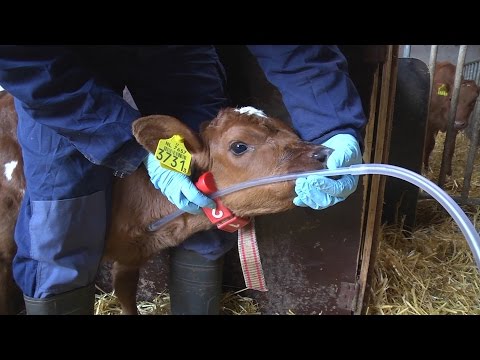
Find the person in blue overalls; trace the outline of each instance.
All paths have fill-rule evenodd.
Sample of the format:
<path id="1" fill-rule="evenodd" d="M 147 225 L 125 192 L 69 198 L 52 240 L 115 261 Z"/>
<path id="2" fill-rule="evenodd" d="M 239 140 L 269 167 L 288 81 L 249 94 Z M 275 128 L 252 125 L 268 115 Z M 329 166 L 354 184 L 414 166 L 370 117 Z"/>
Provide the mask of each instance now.
<path id="1" fill-rule="evenodd" d="M 180 209 L 192 213 L 199 213 L 202 207 L 212 206 L 212 201 L 193 186 L 189 177 L 163 168 L 132 137 L 131 124 L 137 118 L 152 114 L 166 114 L 181 119 L 196 131 L 201 122 L 213 119 L 221 108 L 228 105 L 225 93 L 225 76 L 214 46 L 0 46 L 0 85 L 13 95 L 19 118 L 18 139 L 22 149 L 27 186 L 15 230 L 15 240 L 18 248 L 13 265 L 14 277 L 24 294 L 27 314 L 94 314 L 94 282 L 101 258 L 110 214 L 112 178 L 128 176 L 140 166 L 146 166 L 153 185 Z M 359 96 L 348 74 L 346 59 L 336 46 L 256 45 L 247 47 L 258 61 L 268 80 L 279 89 L 294 126 L 304 140 L 323 144 L 334 149 L 327 164 L 330 169 L 361 162 L 362 131 L 366 122 Z M 174 250 L 175 264 L 208 264 L 212 279 L 219 283 L 223 255 L 234 246 L 235 237 L 217 230 L 211 230 L 194 235 Z M 358 177 L 347 175 L 335 180 L 318 176 L 296 179 L 294 205 L 323 209 L 347 198 L 357 187 Z M 173 314 L 219 314 L 220 286 L 206 289 L 184 289 L 186 285 L 170 284 Z M 129 89 L 139 110 L 133 108 L 121 97 L 125 85 Z"/>

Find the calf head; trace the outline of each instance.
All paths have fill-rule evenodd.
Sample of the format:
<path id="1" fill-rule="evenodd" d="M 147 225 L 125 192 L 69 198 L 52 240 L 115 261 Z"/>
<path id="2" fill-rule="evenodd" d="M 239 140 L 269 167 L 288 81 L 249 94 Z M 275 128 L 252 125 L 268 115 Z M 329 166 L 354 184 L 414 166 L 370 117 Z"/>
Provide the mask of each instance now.
<path id="1" fill-rule="evenodd" d="M 171 138 L 175 134 L 183 136 L 186 147 L 192 155 L 192 176 L 193 180 L 203 172 L 212 171 L 219 190 L 245 181 L 268 176 L 311 170 L 319 170 L 326 167 L 326 161 L 332 150 L 321 145 L 315 145 L 301 140 L 289 126 L 280 120 L 266 116 L 260 111 L 227 108 L 219 112 L 218 116 L 210 122 L 203 124 L 199 134 L 195 133 L 178 120 L 169 116 L 156 115 L 137 119 L 133 125 L 133 132 L 138 142 L 153 154 L 160 139 Z M 222 198 L 223 203 L 239 216 L 251 216 L 284 211 L 294 207 L 292 201 L 294 197 L 294 181 L 288 181 L 246 189 L 236 192 Z"/>
<path id="2" fill-rule="evenodd" d="M 477 99 L 480 93 L 480 89 L 473 80 L 462 80 L 459 95 L 455 120 L 454 125 L 454 129 L 458 131 L 462 130 L 468 126 L 470 116 L 474 108 Z M 447 128 L 452 99 L 451 95 L 453 91 L 453 86 L 451 86 L 447 83 L 435 84 L 435 89 L 442 89 L 443 94 L 435 92 L 432 94 L 432 98 L 430 106 L 431 116 L 430 121 L 438 122 L 435 127 L 442 132 L 446 132 Z"/>
<path id="3" fill-rule="evenodd" d="M 480 92 L 480 89 L 473 80 L 463 80 L 461 85 L 458 103 L 454 126 L 455 130 L 462 130 L 468 126 L 470 116 L 475 106 L 478 97 Z"/>

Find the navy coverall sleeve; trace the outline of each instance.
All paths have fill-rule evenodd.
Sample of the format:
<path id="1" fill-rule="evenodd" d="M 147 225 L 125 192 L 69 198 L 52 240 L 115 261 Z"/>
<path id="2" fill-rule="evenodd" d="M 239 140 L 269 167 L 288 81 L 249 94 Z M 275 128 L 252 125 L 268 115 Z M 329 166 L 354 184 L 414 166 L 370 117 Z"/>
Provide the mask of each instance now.
<path id="1" fill-rule="evenodd" d="M 332 45 L 249 45 L 249 50 L 256 58 L 267 78 L 281 93 L 286 107 L 290 114 L 293 125 L 302 139 L 319 144 L 340 133 L 353 135 L 363 145 L 362 131 L 366 123 L 360 97 L 349 76 L 346 59 L 337 47 Z"/>
<path id="2" fill-rule="evenodd" d="M 98 83 L 86 69 L 76 65 L 73 55 L 65 48 L 58 46 L 0 46 L 0 84 L 21 103 L 23 113 L 38 122 L 53 129 L 66 138 L 92 163 L 109 167 L 114 170 L 114 174 L 121 177 L 133 172 L 147 155 L 147 151 L 138 144 L 132 135 L 131 125 L 134 120 L 140 117 L 140 113 L 128 105 L 119 94 Z"/>

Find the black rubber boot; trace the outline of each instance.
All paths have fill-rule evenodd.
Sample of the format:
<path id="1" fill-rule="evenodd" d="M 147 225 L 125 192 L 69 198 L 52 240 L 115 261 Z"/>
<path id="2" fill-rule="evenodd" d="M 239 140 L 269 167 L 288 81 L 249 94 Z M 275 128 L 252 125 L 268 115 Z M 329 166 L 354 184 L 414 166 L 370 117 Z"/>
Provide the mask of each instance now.
<path id="1" fill-rule="evenodd" d="M 195 252 L 186 250 L 181 248 L 173 248 L 170 254 L 170 263 L 169 286 L 171 305 L 171 313 L 174 315 L 218 315 L 220 311 L 220 302 L 222 291 L 223 257 L 217 260 L 209 260 Z"/>
<path id="2" fill-rule="evenodd" d="M 40 299 L 24 296 L 26 311 L 26 315 L 94 315 L 95 291 L 95 285 L 92 284 L 87 286 L 64 293 Z"/>

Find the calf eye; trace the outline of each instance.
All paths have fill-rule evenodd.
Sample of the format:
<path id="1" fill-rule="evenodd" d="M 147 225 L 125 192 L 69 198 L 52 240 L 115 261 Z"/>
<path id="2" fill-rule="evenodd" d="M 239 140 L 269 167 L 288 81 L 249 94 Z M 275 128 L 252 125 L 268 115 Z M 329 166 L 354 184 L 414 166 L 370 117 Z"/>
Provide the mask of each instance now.
<path id="1" fill-rule="evenodd" d="M 244 143 L 240 142 L 235 142 L 230 145 L 230 150 L 236 155 L 240 155 L 247 151 L 249 146 Z"/>

